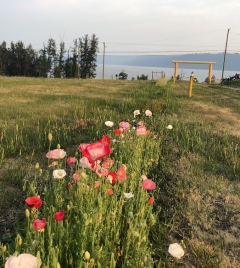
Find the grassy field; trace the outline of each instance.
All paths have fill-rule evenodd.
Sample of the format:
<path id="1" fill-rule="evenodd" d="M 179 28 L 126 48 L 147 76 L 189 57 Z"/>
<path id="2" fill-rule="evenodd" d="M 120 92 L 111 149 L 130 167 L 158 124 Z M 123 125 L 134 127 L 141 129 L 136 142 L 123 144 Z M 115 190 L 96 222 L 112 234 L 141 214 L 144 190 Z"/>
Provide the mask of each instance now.
<path id="1" fill-rule="evenodd" d="M 36 177 L 36 162 L 44 170 L 49 163 L 45 156 L 49 149 L 48 132 L 53 134 L 51 149 L 56 148 L 58 143 L 71 155 L 75 155 L 79 144 L 97 140 L 106 132 L 105 121 L 110 120 L 115 122 L 128 121 L 133 125 L 137 123 L 133 116 L 133 111 L 138 109 L 142 112 L 148 109 L 154 114 L 147 124 L 158 141 L 151 149 L 143 148 L 149 156 L 149 164 L 145 158 L 141 165 L 141 171 L 147 171 L 147 176 L 155 180 L 159 188 L 153 192 L 155 201 L 152 207 L 157 216 L 156 221 L 148 234 L 153 262 L 142 267 L 200 267 L 204 268 L 223 267 L 240 267 L 239 241 L 240 231 L 240 157 L 239 147 L 240 127 L 240 91 L 236 86 L 233 90 L 226 86 L 199 84 L 193 84 L 193 98 L 188 98 L 188 82 L 179 82 L 174 84 L 170 82 L 165 86 L 156 86 L 154 81 L 86 80 L 13 78 L 0 77 L 0 84 L 0 205 L 0 242 L 9 247 L 9 254 L 13 254 L 11 243 L 15 243 L 16 229 L 24 236 L 25 200 L 27 196 L 25 185 Z M 184 257 L 179 260 L 175 259 L 167 252 L 169 243 L 180 243 L 185 251 Z M 173 126 L 172 130 L 165 129 L 168 124 Z M 133 267 L 131 266 L 122 266 L 120 261 L 116 267 Z M 133 174 L 135 168 L 129 167 Z"/>

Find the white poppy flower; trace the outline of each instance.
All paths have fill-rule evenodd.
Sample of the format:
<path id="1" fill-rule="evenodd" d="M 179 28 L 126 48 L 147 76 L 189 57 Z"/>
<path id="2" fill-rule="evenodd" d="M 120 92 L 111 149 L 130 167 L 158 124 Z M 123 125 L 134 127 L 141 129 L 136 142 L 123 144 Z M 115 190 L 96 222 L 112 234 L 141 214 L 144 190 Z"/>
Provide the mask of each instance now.
<path id="1" fill-rule="evenodd" d="M 12 256 L 9 258 L 7 260 L 5 264 L 5 268 L 14 268 L 19 267 L 19 268 L 23 267 L 36 268 L 38 267 L 38 259 L 34 256 L 30 254 L 24 253 L 22 254 L 20 254 L 17 258 L 16 256 Z"/>
<path id="2" fill-rule="evenodd" d="M 138 115 L 140 114 L 140 110 L 135 110 L 134 113 L 134 118 Z"/>
<path id="3" fill-rule="evenodd" d="M 115 124 L 111 121 L 106 121 L 105 124 L 106 126 L 111 127 Z"/>
<path id="4" fill-rule="evenodd" d="M 146 116 L 152 116 L 152 112 L 150 110 L 146 110 L 145 113 Z"/>
<path id="5" fill-rule="evenodd" d="M 170 130 L 174 128 L 170 125 L 169 124 L 166 128 Z"/>
<path id="6" fill-rule="evenodd" d="M 61 179 L 65 177 L 66 175 L 66 171 L 63 169 L 57 169 L 59 170 L 54 170 L 53 173 L 53 177 L 57 179 Z"/>
<path id="7" fill-rule="evenodd" d="M 133 196 L 132 192 L 128 193 L 124 193 L 125 198 L 129 199 L 134 197 L 134 194 Z"/>
<path id="8" fill-rule="evenodd" d="M 168 250 L 169 253 L 174 257 L 178 259 L 179 259 L 184 256 L 184 251 L 181 246 L 182 245 L 180 245 L 177 243 L 172 243 L 174 244 L 170 244 Z"/>

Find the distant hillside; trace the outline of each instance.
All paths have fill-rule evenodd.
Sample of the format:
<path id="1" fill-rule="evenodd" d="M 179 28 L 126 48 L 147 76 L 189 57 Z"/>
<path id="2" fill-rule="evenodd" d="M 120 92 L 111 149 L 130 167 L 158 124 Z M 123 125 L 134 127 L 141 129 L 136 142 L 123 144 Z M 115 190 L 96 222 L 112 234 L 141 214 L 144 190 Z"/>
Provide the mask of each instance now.
<path id="1" fill-rule="evenodd" d="M 121 65 L 136 66 L 159 67 L 171 68 L 174 66 L 172 60 L 200 61 L 212 61 L 217 63 L 212 67 L 216 70 L 222 70 L 223 65 L 224 53 L 215 54 L 205 53 L 199 54 L 193 54 L 171 55 L 140 55 L 134 56 L 128 55 L 130 56 L 106 55 L 105 58 L 105 65 Z M 225 66 L 225 70 L 232 71 L 240 71 L 240 54 L 228 54 L 227 52 Z M 207 67 L 203 65 L 194 65 L 194 70 L 195 69 L 203 69 Z M 97 60 L 97 64 L 102 64 L 102 55 L 98 55 Z M 184 69 L 192 69 L 193 65 L 184 65 Z"/>

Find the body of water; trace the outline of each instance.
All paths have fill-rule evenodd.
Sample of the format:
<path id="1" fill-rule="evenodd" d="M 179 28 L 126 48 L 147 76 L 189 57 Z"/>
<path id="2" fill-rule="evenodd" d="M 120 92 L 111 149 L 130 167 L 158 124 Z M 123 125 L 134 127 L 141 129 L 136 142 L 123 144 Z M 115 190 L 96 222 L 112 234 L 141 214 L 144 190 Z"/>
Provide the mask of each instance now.
<path id="1" fill-rule="evenodd" d="M 148 76 L 148 80 L 151 80 L 153 75 L 153 79 L 156 80 L 162 77 L 162 74 L 165 73 L 166 77 L 170 80 L 174 73 L 174 68 L 154 67 L 137 66 L 115 65 L 105 65 L 104 72 L 104 79 L 116 79 L 115 75 L 123 71 L 128 74 L 128 80 L 131 80 L 132 78 L 137 79 L 137 76 L 141 76 L 143 74 Z M 208 65 L 206 65 L 206 69 L 190 69 L 178 68 L 178 75 L 182 76 L 183 80 L 189 80 L 192 71 L 194 73 L 194 77 L 198 79 L 199 82 L 203 82 L 208 76 Z M 98 64 L 96 71 L 97 75 L 96 76 L 97 80 L 102 78 L 103 67 L 102 64 Z M 214 70 L 214 65 L 212 73 L 216 77 L 214 78 L 220 80 L 222 76 L 222 70 Z M 230 76 L 234 76 L 236 73 L 240 73 L 240 71 L 224 71 L 224 78 L 228 78 Z"/>

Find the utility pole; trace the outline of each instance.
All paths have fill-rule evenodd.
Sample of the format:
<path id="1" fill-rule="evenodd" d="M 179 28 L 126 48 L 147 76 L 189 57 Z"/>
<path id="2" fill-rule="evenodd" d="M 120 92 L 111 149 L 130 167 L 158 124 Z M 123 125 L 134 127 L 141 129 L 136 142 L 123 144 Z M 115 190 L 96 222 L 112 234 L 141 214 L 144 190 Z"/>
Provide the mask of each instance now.
<path id="1" fill-rule="evenodd" d="M 105 55 L 105 43 L 103 43 L 103 64 L 102 77 L 103 81 L 104 79 L 104 69 Z"/>
<path id="2" fill-rule="evenodd" d="M 229 28 L 227 32 L 227 35 L 225 48 L 224 59 L 223 63 L 222 76 L 222 81 L 224 77 L 223 78 L 224 74 L 224 69 L 225 65 L 226 53 L 227 49 L 228 39 L 230 28 Z"/>

